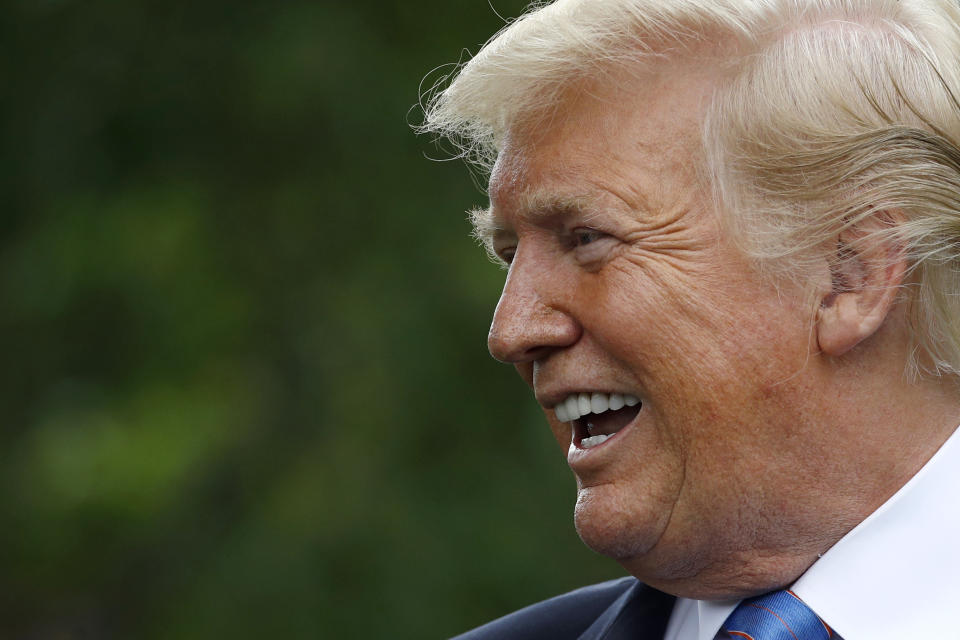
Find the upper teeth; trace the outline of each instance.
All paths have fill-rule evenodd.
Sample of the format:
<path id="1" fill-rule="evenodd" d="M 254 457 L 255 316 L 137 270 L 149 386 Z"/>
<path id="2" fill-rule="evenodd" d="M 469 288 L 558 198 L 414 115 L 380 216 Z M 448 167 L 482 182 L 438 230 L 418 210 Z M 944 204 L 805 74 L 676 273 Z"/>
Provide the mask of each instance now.
<path id="1" fill-rule="evenodd" d="M 562 422 L 570 422 L 588 414 L 598 414 L 610 410 L 618 410 L 626 406 L 632 407 L 640 403 L 640 399 L 632 395 L 614 393 L 610 394 L 597 392 L 582 392 L 572 394 L 554 407 L 556 418 Z"/>

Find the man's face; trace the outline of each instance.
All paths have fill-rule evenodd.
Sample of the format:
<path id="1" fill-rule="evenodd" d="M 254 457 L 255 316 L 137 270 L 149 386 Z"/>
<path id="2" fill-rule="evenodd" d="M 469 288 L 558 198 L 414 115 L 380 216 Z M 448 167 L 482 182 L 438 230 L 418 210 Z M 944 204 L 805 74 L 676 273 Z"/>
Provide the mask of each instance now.
<path id="1" fill-rule="evenodd" d="M 489 335 L 489 350 L 498 359 L 515 364 L 543 407 L 577 480 L 576 526 L 584 542 L 650 583 L 683 595 L 711 597 L 758 589 L 737 572 L 766 552 L 775 557 L 778 545 L 819 538 L 808 529 L 817 518 L 817 501 L 802 469 L 829 444 L 817 438 L 816 420 L 802 400 L 811 394 L 804 368 L 810 356 L 810 311 L 799 292 L 766 284 L 722 235 L 717 215 L 697 176 L 699 121 L 710 84 L 693 72 L 680 70 L 641 82 L 623 83 L 617 93 L 592 89 L 566 101 L 544 125 L 511 132 L 490 179 L 491 217 L 495 247 L 511 264 Z M 640 404 L 563 422 L 569 416 L 565 406 L 580 403 L 577 394 L 596 394 L 598 403 L 632 395 Z"/>

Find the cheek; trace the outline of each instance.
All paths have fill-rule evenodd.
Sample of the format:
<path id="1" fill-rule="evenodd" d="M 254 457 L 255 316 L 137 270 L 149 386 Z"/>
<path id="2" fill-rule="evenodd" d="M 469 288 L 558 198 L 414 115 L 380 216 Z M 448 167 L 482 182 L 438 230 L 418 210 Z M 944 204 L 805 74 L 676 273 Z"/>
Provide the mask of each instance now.
<path id="1" fill-rule="evenodd" d="M 596 279 L 582 307 L 584 323 L 596 341 L 625 369 L 643 378 L 644 386 L 663 382 L 663 376 L 671 374 L 686 376 L 694 373 L 710 360 L 716 360 L 717 336 L 729 333 L 729 327 L 721 329 L 722 322 L 717 322 L 724 314 L 717 304 L 680 278 L 653 277 L 642 269 L 629 273 L 621 271 L 605 279 Z"/>

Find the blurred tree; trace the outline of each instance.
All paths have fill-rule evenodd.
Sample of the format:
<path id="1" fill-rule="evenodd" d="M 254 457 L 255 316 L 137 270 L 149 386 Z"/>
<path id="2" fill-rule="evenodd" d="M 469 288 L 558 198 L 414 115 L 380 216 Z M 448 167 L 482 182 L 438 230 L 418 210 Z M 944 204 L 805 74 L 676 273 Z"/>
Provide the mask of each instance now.
<path id="1" fill-rule="evenodd" d="M 471 243 L 462 210 L 483 201 L 462 164 L 428 162 L 443 153 L 409 132 L 420 81 L 432 67 L 459 59 L 463 45 L 477 46 L 503 24 L 486 2 L 236 2 L 13 1 L 0 27 L 5 54 L 0 191 L 5 223 L 0 243 L 0 343 L 8 363 L 1 373 L 4 465 L 0 466 L 0 630 L 5 638 L 444 637 L 534 600 L 619 572 L 580 546 L 570 523 L 572 481 L 527 389 L 485 353 L 484 335 L 503 275 Z M 522 2 L 497 0 L 502 15 L 519 15 Z"/>

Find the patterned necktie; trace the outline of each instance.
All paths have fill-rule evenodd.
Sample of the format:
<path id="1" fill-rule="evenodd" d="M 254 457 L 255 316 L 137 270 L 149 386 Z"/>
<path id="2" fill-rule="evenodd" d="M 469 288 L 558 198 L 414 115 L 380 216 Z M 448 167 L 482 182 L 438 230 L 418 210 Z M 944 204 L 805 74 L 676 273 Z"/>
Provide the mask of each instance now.
<path id="1" fill-rule="evenodd" d="M 753 640 L 828 640 L 834 636 L 831 630 L 806 604 L 790 591 L 783 590 L 766 594 L 743 601 L 727 619 L 722 628 L 731 638 Z"/>

